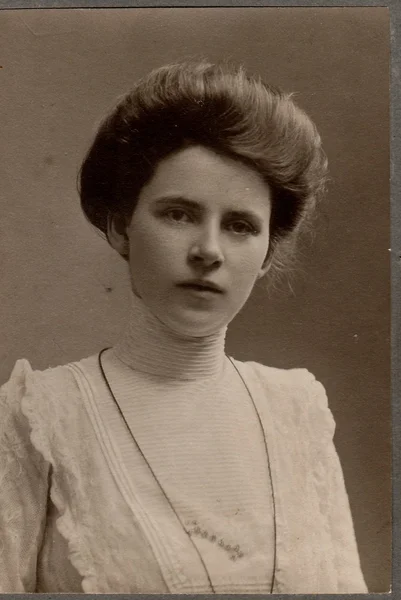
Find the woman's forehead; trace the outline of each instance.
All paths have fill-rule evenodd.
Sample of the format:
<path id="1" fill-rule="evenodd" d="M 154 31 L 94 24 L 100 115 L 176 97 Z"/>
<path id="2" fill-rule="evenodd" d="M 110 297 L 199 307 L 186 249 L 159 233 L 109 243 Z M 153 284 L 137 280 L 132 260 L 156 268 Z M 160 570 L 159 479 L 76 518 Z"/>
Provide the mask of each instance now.
<path id="1" fill-rule="evenodd" d="M 180 151 L 163 159 L 156 168 L 153 176 L 141 191 L 140 197 L 149 202 L 187 201 L 202 206 L 219 206 L 239 210 L 249 206 L 265 206 L 270 204 L 271 192 L 267 184 L 256 170 L 230 157 L 222 155 L 202 146 L 194 146 Z"/>

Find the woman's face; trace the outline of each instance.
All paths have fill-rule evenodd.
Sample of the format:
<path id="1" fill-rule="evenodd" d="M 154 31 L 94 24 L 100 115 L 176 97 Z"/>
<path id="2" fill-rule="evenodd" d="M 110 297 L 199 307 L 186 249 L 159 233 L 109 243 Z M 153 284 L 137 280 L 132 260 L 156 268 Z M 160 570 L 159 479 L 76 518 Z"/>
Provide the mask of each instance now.
<path id="1" fill-rule="evenodd" d="M 219 155 L 206 147 L 192 146 L 169 156 L 159 163 L 151 180 L 142 189 L 127 231 L 129 246 L 129 263 L 133 292 L 142 299 L 157 318 L 178 333 L 196 337 L 208 335 L 227 325 L 241 309 L 251 292 L 257 278 L 265 273 L 268 267 L 265 260 L 269 246 L 269 225 L 271 209 L 271 194 L 267 185 L 255 170 L 231 158 Z M 217 290 L 207 289 L 209 285 L 217 286 Z"/>

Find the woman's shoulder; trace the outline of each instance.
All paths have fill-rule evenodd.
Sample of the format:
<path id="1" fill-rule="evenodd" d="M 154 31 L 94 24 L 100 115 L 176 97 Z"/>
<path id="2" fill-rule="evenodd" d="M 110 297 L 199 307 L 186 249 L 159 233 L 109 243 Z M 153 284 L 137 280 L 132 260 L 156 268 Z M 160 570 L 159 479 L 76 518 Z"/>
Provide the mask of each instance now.
<path id="1" fill-rule="evenodd" d="M 44 391 L 55 388 L 57 390 L 65 390 L 72 378 L 69 363 L 41 369 L 34 369 L 28 359 L 22 358 L 17 360 L 13 367 L 8 379 L 1 387 L 2 394 L 13 397 L 24 395 L 27 391 L 32 392 L 40 389 Z"/>
<path id="2" fill-rule="evenodd" d="M 289 390 L 300 391 L 318 390 L 321 394 L 325 396 L 325 391 L 323 385 L 316 379 L 315 375 L 305 368 L 291 368 L 287 369 L 268 366 L 258 362 L 252 361 L 241 362 L 235 359 L 234 363 L 250 376 L 258 379 L 264 387 L 282 389 L 288 392 Z"/>
<path id="3" fill-rule="evenodd" d="M 234 362 L 244 377 L 251 381 L 256 382 L 263 392 L 270 410 L 274 411 L 276 415 L 280 414 L 281 418 L 288 421 L 297 422 L 312 429 L 317 427 L 320 431 L 325 428 L 331 437 L 334 433 L 335 423 L 329 407 L 326 391 L 322 383 L 307 368 L 293 368 L 287 369 L 268 366 L 252 361 L 243 362 L 235 360 Z"/>
<path id="4" fill-rule="evenodd" d="M 8 379 L 0 388 L 0 402 L 3 410 L 14 413 L 37 413 L 37 419 L 47 413 L 55 412 L 60 414 L 62 411 L 73 410 L 74 400 L 79 400 L 81 392 L 76 373 L 78 367 L 94 361 L 94 357 L 88 357 L 76 362 L 67 363 L 42 369 L 34 369 L 28 359 L 24 358 L 18 359 L 14 365 Z"/>
<path id="5" fill-rule="evenodd" d="M 65 363 L 40 369 L 34 369 L 28 359 L 24 358 L 19 359 L 15 362 L 8 379 L 4 384 L 0 386 L 0 389 L 5 390 L 15 387 L 19 388 L 27 383 L 45 387 L 63 387 L 74 381 L 74 371 L 78 368 L 84 369 L 88 366 L 94 364 L 97 360 L 97 354 L 77 360 Z"/>
<path id="6" fill-rule="evenodd" d="M 78 423 L 85 423 L 84 414 L 84 392 L 73 365 L 87 364 L 89 357 L 75 363 L 68 363 L 40 370 L 33 369 L 28 359 L 23 358 L 16 361 L 8 380 L 0 388 L 0 445 L 9 440 L 15 440 L 11 443 L 16 447 L 16 439 L 21 447 L 33 446 L 47 461 L 51 462 L 50 438 L 67 439 L 73 435 Z M 96 357 L 90 357 L 92 363 Z"/>

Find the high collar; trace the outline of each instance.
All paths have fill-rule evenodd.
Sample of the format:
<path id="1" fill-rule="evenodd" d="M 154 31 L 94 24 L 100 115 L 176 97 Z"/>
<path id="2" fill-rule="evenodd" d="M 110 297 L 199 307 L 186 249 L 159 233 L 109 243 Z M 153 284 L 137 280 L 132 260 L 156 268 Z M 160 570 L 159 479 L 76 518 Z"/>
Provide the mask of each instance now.
<path id="1" fill-rule="evenodd" d="M 155 317 L 142 300 L 131 293 L 130 312 L 126 329 L 121 339 L 114 347 L 115 354 L 125 364 L 135 370 L 172 379 L 193 380 L 203 378 L 213 378 L 221 372 L 225 359 L 224 347 L 226 331 L 225 327 L 211 335 L 199 338 L 179 335 Z"/>

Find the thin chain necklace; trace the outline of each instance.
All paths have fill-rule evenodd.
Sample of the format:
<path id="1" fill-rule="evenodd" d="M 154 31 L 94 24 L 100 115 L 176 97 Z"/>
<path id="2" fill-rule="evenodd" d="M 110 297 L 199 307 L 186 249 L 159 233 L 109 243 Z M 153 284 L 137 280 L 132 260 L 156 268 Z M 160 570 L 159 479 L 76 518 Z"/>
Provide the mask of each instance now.
<path id="1" fill-rule="evenodd" d="M 100 351 L 98 358 L 99 366 L 104 380 L 125 425 L 137 448 L 152 474 L 161 491 L 177 518 L 192 544 L 202 564 L 208 579 L 209 586 L 212 593 L 216 593 L 204 561 L 197 547 L 183 523 L 174 506 L 158 479 L 137 441 L 115 396 L 105 373 L 102 363 L 101 357 L 108 347 Z M 273 492 L 273 487 L 270 460 L 265 434 L 262 422 L 258 411 L 251 393 L 241 374 L 231 358 L 228 355 L 227 357 L 243 383 L 252 402 L 261 428 L 264 441 L 268 467 L 271 488 Z M 274 546 L 273 571 L 270 593 L 273 593 L 275 583 L 276 567 L 276 550 L 277 544 L 275 496 L 272 492 L 273 510 Z"/>

